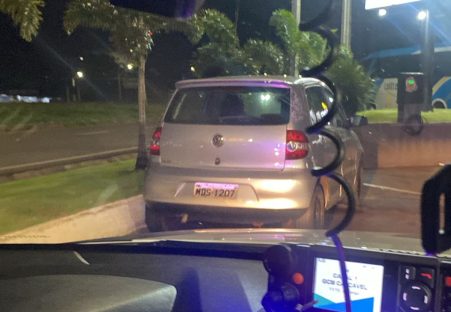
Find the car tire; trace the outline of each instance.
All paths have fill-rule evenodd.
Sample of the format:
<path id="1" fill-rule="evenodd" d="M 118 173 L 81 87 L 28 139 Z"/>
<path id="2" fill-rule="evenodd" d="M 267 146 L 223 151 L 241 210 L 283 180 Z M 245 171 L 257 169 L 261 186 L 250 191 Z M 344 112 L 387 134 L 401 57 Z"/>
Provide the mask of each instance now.
<path id="1" fill-rule="evenodd" d="M 361 209 L 362 207 L 362 198 L 363 182 L 362 178 L 363 172 L 363 167 L 362 163 L 360 163 L 356 174 L 356 182 L 354 188 L 354 192 L 356 207 L 356 209 Z"/>
<path id="2" fill-rule="evenodd" d="M 152 208 L 151 205 L 146 205 L 145 212 L 145 221 L 149 232 L 161 232 L 167 230 L 166 222 L 165 221 L 165 217 Z"/>
<path id="3" fill-rule="evenodd" d="M 310 205 L 306 212 L 297 220 L 296 225 L 297 228 L 306 228 L 321 229 L 325 227 L 327 222 L 326 223 L 326 218 L 325 195 L 322 187 L 319 183 L 315 188 L 312 197 Z"/>

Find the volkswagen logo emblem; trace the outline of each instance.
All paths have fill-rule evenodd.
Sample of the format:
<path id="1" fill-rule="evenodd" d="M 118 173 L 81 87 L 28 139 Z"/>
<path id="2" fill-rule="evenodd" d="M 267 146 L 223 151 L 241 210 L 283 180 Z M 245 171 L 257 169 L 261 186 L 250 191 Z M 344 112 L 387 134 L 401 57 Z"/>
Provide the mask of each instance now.
<path id="1" fill-rule="evenodd" d="M 213 145 L 217 147 L 221 147 L 224 143 L 224 139 L 222 135 L 218 134 L 216 134 L 215 136 L 214 134 L 212 141 Z"/>

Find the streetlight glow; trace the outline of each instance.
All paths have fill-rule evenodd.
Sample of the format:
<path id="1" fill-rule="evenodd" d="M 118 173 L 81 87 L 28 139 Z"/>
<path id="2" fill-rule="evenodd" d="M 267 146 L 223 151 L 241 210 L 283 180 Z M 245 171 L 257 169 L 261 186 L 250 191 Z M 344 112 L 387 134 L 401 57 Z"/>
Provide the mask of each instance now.
<path id="1" fill-rule="evenodd" d="M 368 10 L 381 8 L 398 5 L 415 2 L 418 2 L 422 0 L 365 0 L 365 9 Z"/>
<path id="2" fill-rule="evenodd" d="M 387 15 L 387 10 L 385 9 L 379 9 L 378 11 L 378 15 L 379 17 L 383 17 Z"/>
<path id="3" fill-rule="evenodd" d="M 77 71 L 76 74 L 79 79 L 85 78 L 84 77 L 84 72 L 82 71 Z"/>
<path id="4" fill-rule="evenodd" d="M 191 66 L 190 68 L 191 72 L 195 72 L 196 71 L 194 66 Z"/>
<path id="5" fill-rule="evenodd" d="M 134 67 L 132 63 L 128 63 L 127 65 L 127 69 L 129 70 L 133 70 Z"/>
<path id="6" fill-rule="evenodd" d="M 426 19 L 427 15 L 427 11 L 425 11 L 423 10 L 419 12 L 417 16 L 417 19 L 421 21 Z"/>

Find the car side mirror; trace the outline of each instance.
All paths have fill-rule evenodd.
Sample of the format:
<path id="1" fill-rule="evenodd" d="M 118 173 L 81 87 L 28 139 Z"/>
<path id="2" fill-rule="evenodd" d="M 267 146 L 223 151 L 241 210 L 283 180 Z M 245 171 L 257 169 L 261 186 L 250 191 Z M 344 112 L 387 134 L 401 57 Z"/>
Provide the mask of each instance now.
<path id="1" fill-rule="evenodd" d="M 353 127 L 358 127 L 368 125 L 368 118 L 364 116 L 356 115 L 355 115 L 350 118 L 350 122 Z"/>

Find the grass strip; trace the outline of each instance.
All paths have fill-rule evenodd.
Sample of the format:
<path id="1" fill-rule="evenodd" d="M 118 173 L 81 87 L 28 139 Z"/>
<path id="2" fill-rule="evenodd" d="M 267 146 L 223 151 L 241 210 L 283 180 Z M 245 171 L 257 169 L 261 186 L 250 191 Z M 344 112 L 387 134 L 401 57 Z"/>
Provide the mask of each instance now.
<path id="1" fill-rule="evenodd" d="M 57 125 L 69 127 L 72 126 L 82 126 L 100 124 L 108 124 L 138 122 L 138 104 L 126 104 L 94 102 L 88 103 L 51 103 L 47 104 L 41 103 L 0 103 L 0 127 L 8 129 L 30 128 L 35 125 Z M 164 105 L 155 104 L 147 106 L 147 115 L 149 123 L 154 124 L 158 122 L 164 110 Z"/>
<path id="2" fill-rule="evenodd" d="M 76 213 L 80 211 L 136 195 L 142 193 L 144 175 L 142 171 L 138 172 L 134 171 L 134 160 L 125 160 L 116 162 L 80 168 L 57 173 L 4 183 L 0 183 L 0 234 L 16 231 L 34 225 Z"/>
<path id="3" fill-rule="evenodd" d="M 397 109 L 378 109 L 376 110 L 372 110 L 359 112 L 356 114 L 367 117 L 370 124 L 381 123 L 397 123 Z M 424 117 L 426 123 L 447 123 L 451 122 L 451 109 L 435 109 L 431 112 L 422 112 L 422 116 Z"/>

